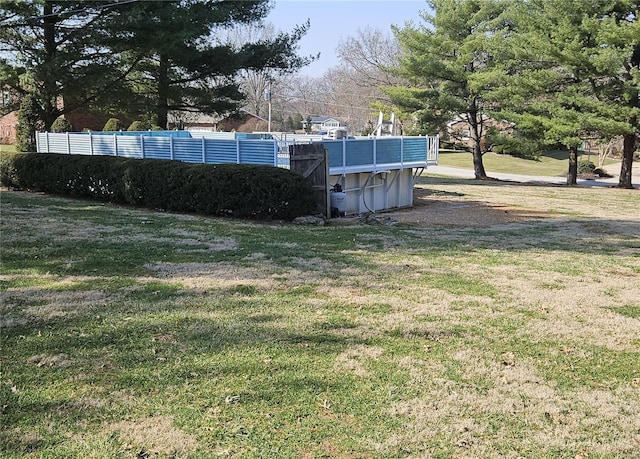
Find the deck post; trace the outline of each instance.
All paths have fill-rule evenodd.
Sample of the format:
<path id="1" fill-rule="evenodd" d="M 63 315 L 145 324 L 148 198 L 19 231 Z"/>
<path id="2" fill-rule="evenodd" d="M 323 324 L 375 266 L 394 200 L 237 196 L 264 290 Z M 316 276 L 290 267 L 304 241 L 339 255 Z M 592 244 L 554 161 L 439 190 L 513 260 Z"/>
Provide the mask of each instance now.
<path id="1" fill-rule="evenodd" d="M 278 167 L 278 142 L 274 137 L 273 142 L 273 165 L 274 167 Z"/>
<path id="2" fill-rule="evenodd" d="M 377 139 L 375 136 L 373 139 L 373 166 L 374 172 L 377 167 Z"/>

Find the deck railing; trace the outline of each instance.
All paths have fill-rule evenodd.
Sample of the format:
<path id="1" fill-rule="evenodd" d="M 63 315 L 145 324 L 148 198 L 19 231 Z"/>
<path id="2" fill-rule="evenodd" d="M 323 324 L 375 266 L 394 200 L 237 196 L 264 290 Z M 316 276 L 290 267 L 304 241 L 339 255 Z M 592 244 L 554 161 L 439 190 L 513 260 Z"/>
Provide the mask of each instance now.
<path id="1" fill-rule="evenodd" d="M 88 133 L 37 133 L 37 151 L 41 153 L 55 153 L 85 155 L 104 155 L 143 159 L 165 159 L 196 163 L 219 164 L 227 163 L 268 165 L 289 168 L 289 145 L 319 141 L 313 138 L 306 139 L 286 138 L 282 140 L 258 138 L 237 135 L 233 138 L 209 138 L 184 131 L 146 131 L 142 132 Z M 420 167 L 438 164 L 439 140 L 437 136 L 416 137 L 370 137 L 336 140 L 321 140 L 328 152 L 330 175 L 344 175 L 351 173 Z"/>

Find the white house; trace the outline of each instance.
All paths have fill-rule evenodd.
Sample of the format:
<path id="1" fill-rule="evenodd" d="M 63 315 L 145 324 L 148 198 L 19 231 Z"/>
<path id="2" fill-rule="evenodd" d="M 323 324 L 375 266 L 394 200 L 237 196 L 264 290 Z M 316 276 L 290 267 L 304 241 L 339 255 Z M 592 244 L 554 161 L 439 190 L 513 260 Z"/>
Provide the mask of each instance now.
<path id="1" fill-rule="evenodd" d="M 315 117 L 311 117 L 310 120 L 311 125 L 310 130 L 312 132 L 321 132 L 323 131 L 328 132 L 331 130 L 342 129 L 346 130 L 348 128 L 343 123 L 338 120 L 334 118 L 323 116 L 317 116 Z M 305 128 L 308 121 L 304 121 Z"/>

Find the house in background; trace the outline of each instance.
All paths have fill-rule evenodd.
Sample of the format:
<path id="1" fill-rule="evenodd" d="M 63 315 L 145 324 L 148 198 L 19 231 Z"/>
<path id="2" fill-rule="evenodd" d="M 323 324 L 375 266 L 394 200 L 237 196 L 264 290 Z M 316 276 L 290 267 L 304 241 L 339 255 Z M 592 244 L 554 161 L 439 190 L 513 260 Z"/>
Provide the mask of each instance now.
<path id="1" fill-rule="evenodd" d="M 8 113 L 0 118 L 0 144 L 16 144 L 16 128 L 18 120 L 17 119 L 17 111 L 13 111 Z"/>
<path id="2" fill-rule="evenodd" d="M 129 117 L 122 115 L 112 115 L 102 112 L 83 110 L 70 111 L 61 116 L 66 119 L 71 123 L 73 132 L 92 131 L 101 131 L 109 118 L 115 117 L 121 120 L 126 127 L 132 121 Z M 18 111 L 16 110 L 5 114 L 0 119 L 0 144 L 16 144 L 16 129 L 18 122 Z M 61 95 L 56 102 L 58 109 L 64 108 L 64 100 Z M 2 96 L 2 109 L 6 104 L 8 91 L 3 91 Z M 13 95 L 14 101 L 19 100 L 17 95 Z"/>
<path id="3" fill-rule="evenodd" d="M 471 147 L 473 143 L 471 136 L 471 126 L 462 116 L 458 116 L 447 124 L 447 135 L 456 143 L 462 144 L 467 147 Z M 483 121 L 484 127 L 481 140 L 481 147 L 484 151 L 486 144 L 486 137 L 488 134 L 490 128 L 495 128 L 503 134 L 509 136 L 513 135 L 514 125 L 504 120 L 502 121 L 498 121 L 483 114 Z"/>
<path id="4" fill-rule="evenodd" d="M 78 111 L 76 112 L 71 112 L 63 115 L 71 124 L 73 128 L 73 132 L 92 131 L 102 131 L 107 121 L 113 117 L 120 119 L 126 128 L 130 122 L 128 117 L 118 116 L 119 115 L 113 116 L 103 113 Z"/>
<path id="5" fill-rule="evenodd" d="M 346 125 L 340 121 L 334 118 L 323 116 L 317 116 L 309 118 L 311 119 L 303 121 L 303 127 L 308 131 L 312 133 L 324 132 L 328 132 L 332 130 L 340 129 L 347 130 Z M 308 128 L 309 120 L 311 125 Z"/>
<path id="6" fill-rule="evenodd" d="M 16 144 L 17 111 L 8 111 L 16 107 L 16 103 L 20 100 L 19 95 L 8 86 L 3 86 L 0 96 L 0 144 Z"/>
<path id="7" fill-rule="evenodd" d="M 224 132 L 266 132 L 268 129 L 268 121 L 261 117 L 242 110 L 237 113 L 223 118 L 202 114 L 187 115 L 185 118 L 181 113 L 180 117 L 174 115 L 170 118 L 169 125 L 169 129 L 177 129 L 191 131 Z"/>
<path id="8" fill-rule="evenodd" d="M 241 112 L 222 119 L 202 114 L 190 117 L 188 121 L 169 120 L 169 129 L 182 129 L 192 131 L 229 132 L 266 132 L 268 128 L 268 121 L 258 116 L 245 112 Z M 102 131 L 105 124 L 112 116 L 102 113 L 77 111 L 62 115 L 72 124 L 73 132 L 92 131 Z M 0 118 L 0 144 L 16 144 L 17 111 L 13 111 Z M 114 116 L 124 122 L 125 128 L 131 121 L 125 116 Z"/>
<path id="9" fill-rule="evenodd" d="M 242 109 L 239 113 L 231 115 L 218 121 L 217 126 L 216 125 L 218 131 L 230 132 L 231 131 L 248 133 L 253 132 L 266 132 L 268 129 L 268 120 L 245 111 Z"/>

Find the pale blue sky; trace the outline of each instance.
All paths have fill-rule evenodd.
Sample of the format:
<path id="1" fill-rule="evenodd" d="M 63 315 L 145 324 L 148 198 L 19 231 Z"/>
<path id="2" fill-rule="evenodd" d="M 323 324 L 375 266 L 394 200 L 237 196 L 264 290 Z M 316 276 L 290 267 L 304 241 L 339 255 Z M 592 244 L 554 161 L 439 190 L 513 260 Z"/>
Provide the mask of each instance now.
<path id="1" fill-rule="evenodd" d="M 341 38 L 355 37 L 358 31 L 368 26 L 390 34 L 392 24 L 403 26 L 408 20 L 418 24 L 423 23 L 419 13 L 427 9 L 426 0 L 275 0 L 275 6 L 266 19 L 269 22 L 273 23 L 276 29 L 287 32 L 309 19 L 311 23 L 310 29 L 300 42 L 299 55 L 307 55 L 321 53 L 320 59 L 301 71 L 304 76 L 320 77 L 329 68 L 339 64 L 335 51 Z"/>

